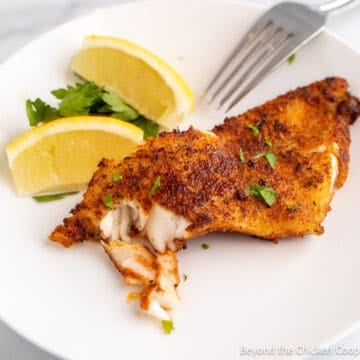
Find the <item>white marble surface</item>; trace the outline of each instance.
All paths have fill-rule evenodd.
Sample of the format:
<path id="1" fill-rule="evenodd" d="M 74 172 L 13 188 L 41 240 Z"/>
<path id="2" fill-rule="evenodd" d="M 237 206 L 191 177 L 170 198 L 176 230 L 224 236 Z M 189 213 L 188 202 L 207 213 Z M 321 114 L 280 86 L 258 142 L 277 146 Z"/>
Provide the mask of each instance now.
<path id="1" fill-rule="evenodd" d="M 30 41 L 51 28 L 69 19 L 90 11 L 95 8 L 109 6 L 131 0 L 15 0 L 0 0 L 0 63 L 7 59 L 11 54 Z M 20 337 L 0 321 L 0 360 L 55 360 L 56 358 L 48 354 Z M 345 11 L 330 18 L 328 28 L 339 35 L 360 52 L 360 3 L 349 11 Z M 346 338 L 334 345 L 346 348 L 360 348 L 360 329 L 350 333 Z M 350 356 L 340 357 L 333 351 L 331 356 L 319 356 L 318 359 L 328 360 L 354 358 Z M 275 0 L 257 0 L 255 1 L 269 5 L 279 1 Z M 314 5 L 322 1 L 303 0 Z M 196 1 L 194 0 L 183 0 L 186 7 L 186 1 Z"/>

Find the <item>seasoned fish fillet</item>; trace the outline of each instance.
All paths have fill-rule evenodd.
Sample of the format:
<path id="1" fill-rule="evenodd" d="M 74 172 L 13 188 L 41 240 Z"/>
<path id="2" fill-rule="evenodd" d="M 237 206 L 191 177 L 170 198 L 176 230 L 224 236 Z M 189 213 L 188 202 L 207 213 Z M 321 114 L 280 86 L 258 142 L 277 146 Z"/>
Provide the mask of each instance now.
<path id="1" fill-rule="evenodd" d="M 178 270 L 178 264 L 176 256 L 174 252 L 168 251 L 156 257 L 147 246 L 140 244 L 132 244 L 122 241 L 111 241 L 109 244 L 102 241 L 102 245 L 112 261 L 124 278 L 126 284 L 131 285 L 142 285 L 143 289 L 140 294 L 140 307 L 145 313 L 162 320 L 171 320 L 171 311 L 179 304 L 179 297 L 177 291 L 177 287 L 180 281 Z"/>
<path id="2" fill-rule="evenodd" d="M 214 231 L 234 231 L 273 240 L 291 236 L 302 236 L 310 234 L 320 234 L 324 231 L 321 223 L 329 210 L 334 188 L 342 186 L 347 176 L 349 160 L 349 124 L 355 121 L 360 112 L 360 102 L 347 92 L 348 84 L 343 78 L 329 78 L 288 93 L 249 111 L 242 115 L 228 119 L 208 133 L 193 129 L 163 133 L 156 139 L 149 138 L 130 156 L 120 161 L 103 159 L 90 182 L 82 202 L 75 207 L 68 218 L 51 233 L 50 239 L 66 246 L 88 239 L 119 240 L 129 242 L 135 235 L 147 238 L 158 253 L 177 250 L 185 246 L 186 240 Z M 270 191 L 272 199 L 271 204 L 266 203 L 263 191 Z M 119 182 L 112 179 L 115 173 L 123 176 Z"/>

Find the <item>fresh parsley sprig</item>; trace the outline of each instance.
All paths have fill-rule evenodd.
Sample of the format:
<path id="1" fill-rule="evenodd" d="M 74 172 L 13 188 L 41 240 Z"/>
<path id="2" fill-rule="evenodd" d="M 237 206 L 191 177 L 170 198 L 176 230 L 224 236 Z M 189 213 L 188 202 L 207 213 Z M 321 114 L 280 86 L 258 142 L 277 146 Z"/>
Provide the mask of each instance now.
<path id="1" fill-rule="evenodd" d="M 59 102 L 57 109 L 47 104 L 42 100 L 38 98 L 33 101 L 29 98 L 26 102 L 26 111 L 30 126 L 35 126 L 63 117 L 83 115 L 96 115 L 109 116 L 133 123 L 136 126 L 142 129 L 144 133 L 144 138 L 157 136 L 159 129 L 158 125 L 140 114 L 130 106 L 122 101 L 117 95 L 102 88 L 91 82 L 76 83 L 74 86 L 69 85 L 65 88 L 60 88 L 50 92 Z"/>
<path id="2" fill-rule="evenodd" d="M 112 116 L 130 121 L 136 120 L 140 115 L 137 111 L 128 105 L 123 102 L 120 98 L 113 93 L 109 93 L 105 92 L 102 96 L 102 100 L 108 105 L 109 109 L 113 112 Z"/>
<path id="3" fill-rule="evenodd" d="M 144 131 L 144 140 L 148 137 L 157 137 L 159 130 L 159 125 L 154 122 L 149 120 L 143 116 L 139 116 L 139 117 L 132 121 L 132 123 Z"/>
<path id="4" fill-rule="evenodd" d="M 75 191 L 74 192 L 60 193 L 56 194 L 44 195 L 33 196 L 33 199 L 38 202 L 48 202 L 62 199 L 67 196 L 76 194 L 79 192 Z"/>
<path id="5" fill-rule="evenodd" d="M 60 117 L 58 110 L 54 108 L 47 104 L 39 98 L 33 101 L 32 102 L 29 98 L 26 102 L 26 111 L 30 126 L 35 126 L 42 122 L 45 123 L 51 121 Z"/>

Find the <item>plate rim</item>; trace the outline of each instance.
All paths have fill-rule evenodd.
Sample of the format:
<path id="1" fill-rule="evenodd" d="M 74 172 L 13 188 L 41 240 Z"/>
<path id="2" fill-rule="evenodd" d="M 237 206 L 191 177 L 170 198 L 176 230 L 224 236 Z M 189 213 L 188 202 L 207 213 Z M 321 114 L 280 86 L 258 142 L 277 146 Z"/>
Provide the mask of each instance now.
<path id="1" fill-rule="evenodd" d="M 125 2 L 108 6 L 101 6 L 69 19 L 60 23 L 35 37 L 30 41 L 22 46 L 0 63 L 0 73 L 18 57 L 30 47 L 57 32 L 62 30 L 62 28 L 88 17 L 93 16 L 99 11 L 108 11 L 114 8 L 133 7 L 141 6 L 146 3 L 169 4 L 168 0 L 137 0 L 135 1 L 127 0 Z M 53 356 L 63 359 L 70 359 L 66 353 L 60 349 L 53 348 L 53 346 L 47 344 L 29 334 L 19 326 L 13 322 L 4 315 L 0 307 L 0 320 L 12 331 L 24 341 Z M 329 348 L 360 329 L 360 317 L 349 326 L 344 328 L 343 330 L 323 344 L 319 344 L 318 348 Z M 195 0 L 199 3 L 207 4 L 212 3 L 232 4 L 238 6 L 247 6 L 260 11 L 269 8 L 266 4 L 253 3 L 249 0 Z M 360 58 L 360 50 L 356 49 L 350 42 L 331 30 L 325 28 L 321 34 L 326 34 L 332 40 L 345 47 Z M 181 4 L 186 5 L 186 0 L 172 0 L 172 4 Z"/>

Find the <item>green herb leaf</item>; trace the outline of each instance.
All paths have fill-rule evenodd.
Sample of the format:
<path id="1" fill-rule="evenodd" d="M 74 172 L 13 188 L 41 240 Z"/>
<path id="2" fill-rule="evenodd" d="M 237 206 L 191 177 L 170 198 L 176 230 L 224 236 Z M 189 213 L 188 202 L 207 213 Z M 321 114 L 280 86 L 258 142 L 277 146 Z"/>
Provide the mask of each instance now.
<path id="1" fill-rule="evenodd" d="M 289 57 L 287 61 L 288 61 L 289 64 L 291 64 L 295 61 L 296 55 L 295 53 L 293 54 Z"/>
<path id="2" fill-rule="evenodd" d="M 108 116 L 112 115 L 112 112 L 109 106 L 109 105 L 106 104 L 101 101 L 103 100 L 96 102 L 91 108 L 91 114 L 95 115 L 97 114 L 104 115 L 108 115 Z M 124 120 L 123 118 L 122 120 Z"/>
<path id="3" fill-rule="evenodd" d="M 259 130 L 257 126 L 250 124 L 248 124 L 247 127 L 251 130 L 254 137 L 257 137 L 259 133 Z"/>
<path id="4" fill-rule="evenodd" d="M 277 158 L 277 157 L 273 152 L 269 151 L 267 151 L 264 155 L 264 156 L 268 162 L 272 169 L 273 168 L 274 168 L 276 164 Z"/>
<path id="5" fill-rule="evenodd" d="M 112 112 L 114 112 L 114 116 L 123 120 L 130 121 L 130 120 L 134 120 L 139 117 L 139 113 L 131 107 L 123 102 L 118 96 L 111 92 L 105 92 L 102 96 L 103 101 L 107 104 Z"/>
<path id="6" fill-rule="evenodd" d="M 210 246 L 208 244 L 204 243 L 201 245 L 204 250 L 210 249 L 209 248 Z"/>
<path id="7" fill-rule="evenodd" d="M 81 94 L 72 93 L 66 96 L 61 103 L 59 107 L 59 111 L 62 117 L 74 116 L 79 115 L 88 115 L 90 111 L 90 107 L 92 106 L 94 102 L 92 98 L 89 98 Z"/>
<path id="8" fill-rule="evenodd" d="M 68 89 L 60 88 L 52 91 L 51 90 L 51 94 L 57 98 L 58 99 L 62 100 L 67 95 L 69 91 Z"/>
<path id="9" fill-rule="evenodd" d="M 259 199 L 263 201 L 269 206 L 271 207 L 274 203 L 276 201 L 277 195 L 276 191 L 270 187 L 260 186 L 262 185 L 251 185 L 249 189 L 249 194 L 255 196 Z"/>
<path id="10" fill-rule="evenodd" d="M 48 202 L 62 199 L 67 196 L 77 194 L 78 192 L 76 191 L 74 192 L 61 193 L 57 194 L 47 195 L 33 196 L 33 199 L 37 201 L 38 202 Z"/>
<path id="11" fill-rule="evenodd" d="M 103 89 L 102 89 L 92 82 L 86 82 L 82 83 L 78 83 L 74 86 L 69 86 L 65 89 L 57 89 L 52 92 L 54 96 L 61 98 L 61 102 L 59 106 L 59 111 L 60 115 L 64 117 L 68 116 L 83 115 L 88 115 L 91 111 L 91 107 L 95 104 L 102 100 Z"/>
<path id="12" fill-rule="evenodd" d="M 113 209 L 113 202 L 112 195 L 113 194 L 110 193 L 106 194 L 106 195 L 104 199 L 104 204 L 108 207 L 112 209 Z"/>
<path id="13" fill-rule="evenodd" d="M 288 210 L 293 211 L 295 211 L 302 208 L 302 206 L 300 205 L 294 205 L 296 206 L 288 207 Z"/>
<path id="14" fill-rule="evenodd" d="M 161 182 L 161 178 L 159 175 L 155 180 L 152 187 L 150 191 L 150 195 L 152 195 L 160 188 Z"/>
<path id="15" fill-rule="evenodd" d="M 144 133 L 144 139 L 150 136 L 157 137 L 159 130 L 159 125 L 142 116 L 134 109 L 122 101 L 116 94 L 109 92 L 98 86 L 95 83 L 86 81 L 87 82 L 78 83 L 73 86 L 69 85 L 65 88 L 56 89 L 51 92 L 60 102 L 57 110 L 39 99 L 32 101 L 30 99 L 26 101 L 26 111 L 31 126 L 35 126 L 40 123 L 50 121 L 62 117 L 82 115 L 98 115 L 96 114 L 106 115 L 126 121 L 130 121 L 136 126 L 142 129 Z"/>
<path id="16" fill-rule="evenodd" d="M 170 333 L 174 330 L 173 321 L 169 320 L 161 320 L 162 324 L 163 330 L 165 334 L 172 334 Z"/>
<path id="17" fill-rule="evenodd" d="M 183 274 L 183 281 L 186 281 L 188 277 L 186 274 Z"/>
<path id="18" fill-rule="evenodd" d="M 55 119 L 59 117 L 58 111 L 54 108 L 47 104 L 39 98 L 34 101 L 29 100 L 31 99 L 26 100 L 26 111 L 30 126 L 35 126 L 43 122 L 47 122 Z"/>
<path id="19" fill-rule="evenodd" d="M 242 148 L 240 148 L 239 151 L 239 158 L 242 163 L 246 160 L 245 159 Z"/>
<path id="20" fill-rule="evenodd" d="M 271 140 L 267 139 L 264 141 L 264 144 L 268 146 L 268 147 L 272 147 L 272 143 Z"/>
<path id="21" fill-rule="evenodd" d="M 262 157 L 265 157 L 271 167 L 274 168 L 277 160 L 277 156 L 272 152 L 271 151 L 267 151 L 267 152 L 260 153 L 254 156 L 254 159 L 258 159 Z"/>
<path id="22" fill-rule="evenodd" d="M 152 137 L 156 138 L 158 135 L 159 129 L 159 125 L 152 121 L 145 118 L 146 117 L 141 116 L 138 118 L 131 122 L 138 127 L 143 130 L 144 134 L 144 139 L 149 138 L 147 137 Z"/>
<path id="23" fill-rule="evenodd" d="M 122 176 L 118 173 L 113 173 L 112 176 L 113 181 L 117 182 L 121 180 L 122 180 Z"/>

